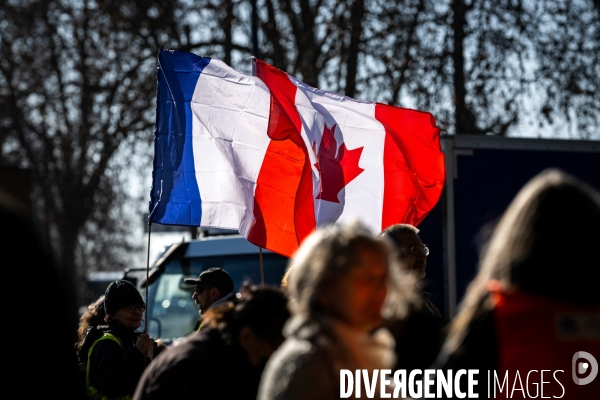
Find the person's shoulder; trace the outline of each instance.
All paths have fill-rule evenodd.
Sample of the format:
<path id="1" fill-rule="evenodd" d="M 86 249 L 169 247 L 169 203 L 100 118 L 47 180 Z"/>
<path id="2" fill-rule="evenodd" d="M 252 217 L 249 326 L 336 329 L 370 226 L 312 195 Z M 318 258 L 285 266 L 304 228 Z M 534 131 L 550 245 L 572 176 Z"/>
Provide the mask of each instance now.
<path id="1" fill-rule="evenodd" d="M 169 345 L 151 362 L 144 372 L 137 387 L 134 399 L 167 398 L 186 398 L 187 394 L 193 392 L 197 394 L 195 389 L 191 389 L 191 384 L 195 387 L 200 379 L 208 385 L 215 385 L 219 374 L 224 372 L 222 356 L 225 344 L 217 335 L 210 335 L 205 332 L 199 332 L 188 335 L 175 345 Z M 172 391 L 172 397 L 163 397 Z M 208 396 L 209 391 L 203 390 L 203 394 Z"/>
<path id="2" fill-rule="evenodd" d="M 493 310 L 483 310 L 471 320 L 465 328 L 465 335 L 462 341 L 454 350 L 450 351 L 444 346 L 440 354 L 435 363 L 438 368 L 445 369 L 477 368 L 484 369 L 496 369 L 498 359 L 494 317 Z"/>
<path id="3" fill-rule="evenodd" d="M 110 327 L 103 325 L 98 326 L 92 326 L 88 328 L 87 332 L 81 347 L 80 353 L 87 355 L 87 352 L 96 341 L 101 338 L 106 334 L 110 333 Z"/>
<path id="4" fill-rule="evenodd" d="M 430 313 L 434 316 L 439 318 L 443 318 L 442 317 L 441 313 L 435 304 L 428 298 L 424 299 L 424 305 L 428 311 Z"/>
<path id="5" fill-rule="evenodd" d="M 104 331 L 103 331 L 101 326 L 92 326 L 87 329 L 86 335 L 84 339 L 84 344 L 87 343 L 92 343 L 103 335 Z"/>
<path id="6" fill-rule="evenodd" d="M 303 339 L 292 338 L 288 338 L 272 356 L 267 364 L 267 369 L 278 372 L 276 374 L 285 374 L 286 372 L 293 371 L 297 374 L 302 370 L 307 371 L 317 371 L 327 367 L 327 353 L 325 349 L 311 341 Z"/>
<path id="7" fill-rule="evenodd" d="M 416 290 L 419 295 L 421 301 L 421 305 L 423 310 L 438 318 L 442 318 L 441 313 L 437 307 L 431 299 L 431 294 L 418 285 L 416 285 Z"/>
<path id="8" fill-rule="evenodd" d="M 87 361 L 88 353 L 90 349 L 93 345 L 97 339 L 98 339 L 102 336 L 102 332 L 97 329 L 98 328 L 93 326 L 88 328 L 86 335 L 83 341 L 81 347 L 77 351 L 78 360 L 80 363 L 84 363 Z"/>
<path id="9" fill-rule="evenodd" d="M 317 399 L 330 397 L 332 391 L 335 387 L 330 379 L 332 375 L 331 370 L 332 366 L 325 349 L 308 340 L 293 338 L 288 338 L 272 356 L 267 363 L 259 391 L 259 399 L 293 399 L 310 398 Z"/>
<path id="10" fill-rule="evenodd" d="M 289 337 L 284 342 L 273 355 L 274 362 L 279 361 L 297 360 L 299 362 L 305 362 L 314 358 L 320 352 L 320 348 L 312 341 L 293 337 Z"/>
<path id="11" fill-rule="evenodd" d="M 206 359 L 220 353 L 225 345 L 221 338 L 216 335 L 212 332 L 201 331 L 190 334 L 182 339 L 175 345 L 171 345 L 162 351 L 160 356 L 154 361 L 169 364 L 176 364 L 184 362 L 187 360 L 192 360 Z"/>

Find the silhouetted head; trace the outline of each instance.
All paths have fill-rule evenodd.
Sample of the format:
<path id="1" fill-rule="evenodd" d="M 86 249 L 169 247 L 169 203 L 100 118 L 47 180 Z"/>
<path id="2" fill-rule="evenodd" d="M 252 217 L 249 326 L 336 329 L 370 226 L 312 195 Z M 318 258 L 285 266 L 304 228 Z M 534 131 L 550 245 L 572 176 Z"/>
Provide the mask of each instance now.
<path id="1" fill-rule="evenodd" d="M 426 275 L 426 264 L 429 253 L 429 249 L 422 241 L 418 234 L 419 230 L 415 226 L 408 224 L 396 224 L 387 228 L 381 232 L 381 236 L 390 238 L 394 244 L 396 249 L 396 259 L 401 268 L 406 272 L 414 274 L 417 279 L 423 279 Z"/>
<path id="2" fill-rule="evenodd" d="M 508 286 L 512 286 L 521 290 L 546 296 L 569 303 L 588 305 L 600 305 L 600 291 L 596 288 L 600 279 L 599 257 L 597 250 L 600 239 L 600 194 L 585 183 L 555 168 L 544 171 L 529 181 L 517 194 L 500 220 L 482 254 L 479 272 L 468 288 L 458 314 L 451 324 L 446 348 L 451 351 L 460 345 L 468 325 L 481 311 L 492 307 L 487 298 L 489 280 L 497 280 Z"/>
<path id="3" fill-rule="evenodd" d="M 290 315 L 288 308 L 288 299 L 285 293 L 279 288 L 267 286 L 257 286 L 245 284 L 231 301 L 211 309 L 205 317 L 205 324 L 210 329 L 219 329 L 225 338 L 231 343 L 242 348 L 253 366 L 262 366 L 284 340 L 282 330 Z"/>
<path id="4" fill-rule="evenodd" d="M 586 304 L 600 304 L 600 293 L 597 289 L 597 283 L 600 279 L 599 256 L 596 249 L 600 241 L 600 195 L 586 184 L 563 172 L 552 169 L 543 172 L 534 178 L 522 188 L 508 208 L 497 226 L 483 255 L 480 274 L 485 278 L 493 278 L 516 286 L 522 289 L 570 302 Z"/>

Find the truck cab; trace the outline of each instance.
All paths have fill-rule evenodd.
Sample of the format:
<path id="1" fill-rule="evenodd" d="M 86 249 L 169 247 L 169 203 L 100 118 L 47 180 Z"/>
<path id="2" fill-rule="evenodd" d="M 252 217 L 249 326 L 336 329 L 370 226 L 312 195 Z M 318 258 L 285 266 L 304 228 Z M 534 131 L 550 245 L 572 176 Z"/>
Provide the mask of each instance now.
<path id="1" fill-rule="evenodd" d="M 146 274 L 146 269 L 126 270 L 126 276 L 131 280 L 139 282 L 138 287 L 146 300 L 148 321 L 146 321 L 148 334 L 155 339 L 161 339 L 167 345 L 192 332 L 196 322 L 200 317 L 198 308 L 192 298 L 195 286 L 185 283 L 184 278 L 197 278 L 201 272 L 212 267 L 222 268 L 230 274 L 234 283 L 234 294 L 246 283 L 279 286 L 288 264 L 288 258 L 253 245 L 236 232 L 227 234 L 207 235 L 198 239 L 170 245 L 158 259 Z M 261 272 L 261 257 L 263 267 Z"/>

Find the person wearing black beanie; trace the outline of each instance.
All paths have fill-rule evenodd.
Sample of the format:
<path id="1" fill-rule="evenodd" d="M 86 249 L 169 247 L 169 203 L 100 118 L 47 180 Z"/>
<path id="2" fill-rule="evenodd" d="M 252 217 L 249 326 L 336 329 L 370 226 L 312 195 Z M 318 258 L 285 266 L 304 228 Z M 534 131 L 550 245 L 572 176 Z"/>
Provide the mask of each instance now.
<path id="1" fill-rule="evenodd" d="M 107 314 L 113 315 L 117 312 L 119 308 L 134 305 L 144 307 L 144 301 L 138 289 L 130 282 L 126 280 L 117 280 L 117 281 L 110 283 L 105 293 L 104 306 Z"/>
<path id="2" fill-rule="evenodd" d="M 129 399 L 133 394 L 137 384 L 145 368 L 150 362 L 156 343 L 147 333 L 137 331 L 141 325 L 145 304 L 141 295 L 137 289 L 131 282 L 124 280 L 118 280 L 109 284 L 104 296 L 105 321 L 106 325 L 102 325 L 90 328 L 78 355 L 81 365 L 85 365 L 85 385 L 88 395 L 99 399 L 110 398 Z"/>

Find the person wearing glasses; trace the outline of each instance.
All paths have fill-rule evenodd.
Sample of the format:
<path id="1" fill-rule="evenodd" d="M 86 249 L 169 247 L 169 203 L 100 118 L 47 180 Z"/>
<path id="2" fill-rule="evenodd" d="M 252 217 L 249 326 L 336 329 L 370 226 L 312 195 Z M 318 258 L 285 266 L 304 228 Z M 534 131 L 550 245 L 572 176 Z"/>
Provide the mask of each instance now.
<path id="1" fill-rule="evenodd" d="M 397 260 L 403 271 L 413 274 L 417 281 L 426 277 L 426 264 L 429 253 L 429 248 L 422 241 L 418 234 L 419 229 L 409 224 L 395 224 L 385 229 L 380 235 L 387 237 L 395 244 Z M 415 289 L 422 298 L 424 309 L 437 317 L 441 317 L 441 313 L 435 305 L 430 299 L 430 294 L 424 291 L 420 286 L 416 285 Z"/>
<path id="2" fill-rule="evenodd" d="M 188 278 L 184 279 L 185 282 L 196 286 L 194 293 L 192 294 L 192 298 L 197 305 L 199 309 L 200 318 L 197 322 L 194 331 L 198 331 L 202 326 L 203 317 L 209 309 L 212 309 L 233 299 L 234 284 L 230 275 L 224 270 L 220 268 L 214 267 L 204 271 L 196 278 Z"/>
<path id="3" fill-rule="evenodd" d="M 124 280 L 118 280 L 109 284 L 104 296 L 105 325 L 97 325 L 90 328 L 78 353 L 80 362 L 85 366 L 85 385 L 88 397 L 96 399 L 115 399 L 126 400 L 130 399 L 145 368 L 149 363 L 157 345 L 147 333 L 138 332 L 146 306 L 142 297 L 137 289 L 131 282 Z"/>
<path id="4" fill-rule="evenodd" d="M 395 340 L 395 350 L 397 361 L 395 368 L 410 371 L 417 369 L 423 370 L 428 368 L 433 363 L 440 351 L 444 338 L 444 328 L 447 322 L 442 318 L 438 309 L 430 299 L 430 295 L 418 285 L 418 281 L 424 278 L 426 274 L 426 264 L 429 248 L 422 241 L 418 234 L 420 229 L 408 224 L 396 224 L 385 229 L 381 234 L 393 243 L 396 251 L 396 261 L 402 271 L 414 280 L 410 283 L 413 287 L 414 300 L 410 305 L 410 311 L 402 318 L 394 318 L 386 320 L 386 326 L 392 334 Z"/>

